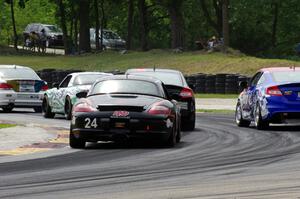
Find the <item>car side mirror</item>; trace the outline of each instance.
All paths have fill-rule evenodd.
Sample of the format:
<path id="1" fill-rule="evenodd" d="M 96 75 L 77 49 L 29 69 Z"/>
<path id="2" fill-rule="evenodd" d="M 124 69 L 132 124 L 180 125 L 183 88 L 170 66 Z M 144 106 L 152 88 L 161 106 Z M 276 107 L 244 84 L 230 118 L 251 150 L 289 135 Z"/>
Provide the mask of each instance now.
<path id="1" fill-rule="evenodd" d="M 59 89 L 59 83 L 56 82 L 52 84 L 52 87 L 55 88 Z"/>
<path id="2" fill-rule="evenodd" d="M 240 81 L 242 82 L 239 82 L 239 87 L 242 89 L 247 89 L 248 87 L 248 82 L 244 81 Z"/>
<path id="3" fill-rule="evenodd" d="M 83 91 L 76 94 L 77 99 L 78 98 L 86 98 L 87 96 L 87 92 Z"/>

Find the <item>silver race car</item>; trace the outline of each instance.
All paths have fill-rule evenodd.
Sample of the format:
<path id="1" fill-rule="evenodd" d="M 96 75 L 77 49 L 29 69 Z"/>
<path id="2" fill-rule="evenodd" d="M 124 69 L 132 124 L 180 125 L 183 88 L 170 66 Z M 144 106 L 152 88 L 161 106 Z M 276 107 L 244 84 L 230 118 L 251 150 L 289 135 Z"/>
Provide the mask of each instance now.
<path id="1" fill-rule="evenodd" d="M 90 87 L 96 80 L 105 76 L 109 76 L 113 75 L 109 73 L 95 72 L 80 72 L 78 73 L 72 73 L 68 75 L 64 78 L 60 84 L 56 83 L 53 84 L 53 88 L 48 90 L 45 93 L 43 100 L 42 107 L 43 116 L 46 118 L 53 118 L 57 114 L 61 114 L 65 115 L 66 119 L 70 120 L 71 118 L 73 105 L 77 100 L 76 94 L 80 92 L 88 91 Z"/>

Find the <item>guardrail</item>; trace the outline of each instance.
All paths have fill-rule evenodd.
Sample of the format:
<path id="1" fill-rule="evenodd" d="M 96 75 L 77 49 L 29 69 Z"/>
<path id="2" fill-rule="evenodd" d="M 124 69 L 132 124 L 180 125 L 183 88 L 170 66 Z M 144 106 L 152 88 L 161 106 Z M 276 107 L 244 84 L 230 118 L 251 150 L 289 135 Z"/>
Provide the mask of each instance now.
<path id="1" fill-rule="evenodd" d="M 250 78 L 246 76 L 238 74 L 223 74 L 225 73 L 217 74 L 206 74 L 201 73 L 197 74 L 190 75 L 185 77 L 189 85 L 192 84 L 194 85 L 194 93 L 206 93 L 229 94 L 235 94 L 240 92 L 239 85 L 238 87 L 239 82 L 244 81 L 249 81 Z M 80 70 L 64 70 L 48 69 L 44 69 L 36 72 L 43 80 L 48 81 L 48 86 L 51 87 L 53 83 L 58 83 L 62 81 L 68 74 L 76 72 L 83 72 Z M 114 74 L 124 74 L 123 72 L 117 71 L 105 71 Z"/>

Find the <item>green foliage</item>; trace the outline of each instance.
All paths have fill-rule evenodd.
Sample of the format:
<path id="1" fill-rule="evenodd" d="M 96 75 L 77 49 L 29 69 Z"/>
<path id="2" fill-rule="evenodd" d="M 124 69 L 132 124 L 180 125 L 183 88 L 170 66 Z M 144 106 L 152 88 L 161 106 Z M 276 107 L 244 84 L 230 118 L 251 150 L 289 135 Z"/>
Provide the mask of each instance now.
<path id="1" fill-rule="evenodd" d="M 264 0 L 260 1 L 246 0 L 231 0 L 229 9 L 230 23 L 230 41 L 231 47 L 238 49 L 243 52 L 254 55 L 276 57 L 281 56 L 289 56 L 294 55 L 294 48 L 296 43 L 300 42 L 300 14 L 299 0 L 279 1 L 281 0 Z M 171 44 L 170 23 L 170 19 L 168 9 L 171 6 L 177 8 L 177 12 L 182 12 L 184 19 L 184 36 L 185 48 L 193 50 L 196 49 L 195 41 L 200 41 L 205 42 L 214 35 L 218 35 L 216 28 L 210 23 L 201 6 L 202 0 L 146 0 L 147 11 L 148 37 L 148 44 L 150 49 L 157 48 L 170 48 Z M 56 0 L 15 0 L 15 15 L 18 35 L 21 36 L 24 29 L 28 23 L 38 22 L 52 24 L 59 24 Z M 103 1 L 105 20 L 102 25 L 103 27 L 117 32 L 122 38 L 126 38 L 127 32 L 128 1 L 117 0 L 99 0 L 99 4 Z M 0 0 L 0 44 L 8 44 L 11 40 L 12 30 L 9 0 Z M 133 38 L 132 45 L 134 49 L 140 49 L 140 18 L 138 10 L 138 0 L 134 0 Z M 71 36 L 70 30 L 74 28 L 72 23 L 75 17 L 78 13 L 78 0 L 63 0 L 65 6 L 68 31 Z M 218 18 L 214 2 L 217 2 L 220 10 L 221 0 L 205 0 L 208 12 L 212 21 L 216 22 Z M 278 5 L 278 19 L 276 28 L 275 43 L 272 40 L 274 17 L 274 4 Z M 94 27 L 95 23 L 93 4 L 91 4 L 90 24 Z"/>

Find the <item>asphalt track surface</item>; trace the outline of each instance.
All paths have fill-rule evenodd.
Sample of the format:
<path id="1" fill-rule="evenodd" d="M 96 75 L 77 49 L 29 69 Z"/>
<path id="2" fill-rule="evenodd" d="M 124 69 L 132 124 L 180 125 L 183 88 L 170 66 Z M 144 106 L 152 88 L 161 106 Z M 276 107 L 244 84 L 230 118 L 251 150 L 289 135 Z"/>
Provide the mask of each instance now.
<path id="1" fill-rule="evenodd" d="M 278 198 L 282 199 L 289 198 L 300 198 L 300 127 L 294 126 L 272 127 L 267 131 L 259 131 L 253 128 L 239 128 L 235 126 L 232 115 L 204 114 L 198 114 L 196 130 L 192 132 L 183 132 L 183 141 L 174 148 L 165 148 L 153 143 L 141 144 L 135 143 L 128 146 L 121 146 L 111 143 L 90 144 L 86 150 L 75 150 L 67 147 L 49 152 L 39 153 L 33 155 L 0 157 L 0 198 L 19 198 L 23 199 L 50 198 L 60 199 L 69 198 L 83 199 L 106 198 L 126 198 L 130 199 L 151 198 L 173 199 L 182 198 L 228 198 L 232 199 L 249 198 Z M 69 122 L 62 119 L 45 120 L 39 114 L 31 113 L 16 112 L 11 114 L 0 114 L 0 120 L 11 120 L 23 122 L 32 122 L 47 125 L 54 125 L 61 128 L 68 128 Z"/>

